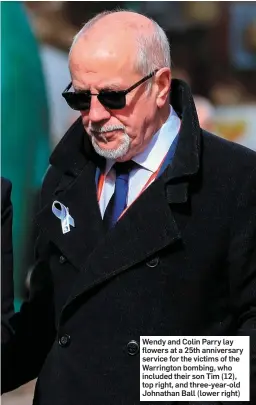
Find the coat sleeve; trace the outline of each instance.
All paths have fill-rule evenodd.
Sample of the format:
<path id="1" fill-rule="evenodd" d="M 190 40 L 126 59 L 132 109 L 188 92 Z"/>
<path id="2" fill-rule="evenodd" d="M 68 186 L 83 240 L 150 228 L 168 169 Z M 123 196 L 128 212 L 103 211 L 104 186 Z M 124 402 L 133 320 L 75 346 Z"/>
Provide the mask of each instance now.
<path id="1" fill-rule="evenodd" d="M 12 316 L 10 323 L 14 331 L 14 333 L 10 339 L 1 345 L 1 352 L 2 370 L 1 383 L 2 393 L 13 390 L 33 379 L 37 377 L 56 337 L 54 300 L 53 295 L 53 284 L 51 271 L 48 259 L 49 242 L 45 240 L 44 235 L 40 234 L 37 241 L 35 263 L 31 276 L 30 283 L 30 292 L 29 299 L 23 303 L 19 312 Z"/>
<path id="2" fill-rule="evenodd" d="M 231 232 L 231 241 L 228 260 L 231 284 L 230 283 L 231 305 L 231 309 L 234 313 L 237 320 L 237 335 L 250 336 L 250 403 L 256 403 L 256 168 L 247 177 L 242 189 L 235 212 L 233 214 L 233 224 Z"/>
<path id="3" fill-rule="evenodd" d="M 11 195 L 12 185 L 10 181 L 4 178 L 1 178 L 1 338 L 2 342 L 7 341 L 11 335 L 12 331 L 9 322 L 10 317 L 14 314 L 14 307 L 13 302 L 14 298 L 13 275 L 13 257 L 12 234 L 12 224 L 13 212 L 11 200 Z"/>
<path id="4" fill-rule="evenodd" d="M 55 328 L 55 319 L 53 299 L 53 291 L 51 273 L 48 265 L 43 259 L 38 258 L 31 276 L 30 298 L 22 304 L 20 311 L 13 316 L 10 320 L 14 333 L 10 339 L 1 345 L 2 377 L 2 393 L 15 389 L 33 379 L 37 377 L 40 371 L 55 338 L 56 333 Z"/>

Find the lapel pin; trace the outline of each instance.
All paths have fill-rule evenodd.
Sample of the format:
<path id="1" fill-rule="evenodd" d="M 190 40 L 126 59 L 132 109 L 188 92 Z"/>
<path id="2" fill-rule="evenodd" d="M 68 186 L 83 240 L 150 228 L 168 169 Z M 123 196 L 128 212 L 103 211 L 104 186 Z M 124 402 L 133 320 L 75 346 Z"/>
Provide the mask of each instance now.
<path id="1" fill-rule="evenodd" d="M 69 215 L 69 211 L 68 207 L 65 207 L 64 204 L 63 204 L 58 201 L 54 201 L 52 205 L 52 211 L 55 216 L 61 221 L 62 230 L 63 234 L 64 234 L 70 231 L 70 225 L 74 227 L 75 227 L 74 220 L 70 214 Z"/>

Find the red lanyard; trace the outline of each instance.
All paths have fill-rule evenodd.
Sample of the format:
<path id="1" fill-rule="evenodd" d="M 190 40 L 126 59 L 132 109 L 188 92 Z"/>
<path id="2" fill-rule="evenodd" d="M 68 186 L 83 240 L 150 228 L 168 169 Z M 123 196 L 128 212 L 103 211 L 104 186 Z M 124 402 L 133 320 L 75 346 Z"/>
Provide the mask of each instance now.
<path id="1" fill-rule="evenodd" d="M 140 196 L 146 189 L 155 179 L 157 177 L 160 170 L 165 159 L 167 154 L 166 154 L 162 161 L 161 161 L 160 165 L 156 171 L 157 172 L 152 173 L 152 174 L 142 189 L 139 194 L 133 202 L 128 206 L 126 208 L 122 213 L 120 217 L 118 218 L 120 219 L 128 209 Z M 98 203 L 100 200 L 103 189 L 104 184 L 106 179 L 106 174 L 101 174 L 99 178 L 97 194 Z"/>
<path id="2" fill-rule="evenodd" d="M 100 200 L 103 188 L 104 182 L 105 184 L 106 175 L 104 174 L 100 174 L 99 180 L 98 183 L 97 197 L 98 203 Z"/>

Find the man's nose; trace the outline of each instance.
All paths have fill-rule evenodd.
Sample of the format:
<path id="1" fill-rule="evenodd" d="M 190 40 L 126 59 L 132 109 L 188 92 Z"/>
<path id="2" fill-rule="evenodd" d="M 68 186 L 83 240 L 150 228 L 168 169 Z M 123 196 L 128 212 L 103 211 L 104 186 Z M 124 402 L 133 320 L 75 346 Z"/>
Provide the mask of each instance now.
<path id="1" fill-rule="evenodd" d="M 101 122 L 101 121 L 109 119 L 111 115 L 109 111 L 101 104 L 96 95 L 91 97 L 91 102 L 88 116 L 89 120 L 93 123 Z"/>

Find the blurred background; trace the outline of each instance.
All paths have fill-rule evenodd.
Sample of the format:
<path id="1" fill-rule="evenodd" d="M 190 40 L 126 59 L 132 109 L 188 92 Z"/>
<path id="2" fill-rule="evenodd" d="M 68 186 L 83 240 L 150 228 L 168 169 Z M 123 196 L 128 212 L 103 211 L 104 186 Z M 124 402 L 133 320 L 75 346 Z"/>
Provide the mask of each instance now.
<path id="1" fill-rule="evenodd" d="M 44 173 L 47 169 L 49 155 L 74 120 L 78 117 L 77 113 L 68 107 L 61 95 L 70 80 L 68 68 L 68 53 L 73 37 L 86 21 L 99 12 L 119 8 L 134 10 L 143 13 L 156 20 L 165 30 L 171 43 L 172 69 L 173 77 L 180 78 L 189 83 L 194 95 L 200 122 L 202 127 L 222 137 L 256 150 L 256 2 L 238 1 L 234 2 L 200 1 L 144 2 L 72 1 L 31 1 L 27 2 L 5 1 L 1 3 L 1 53 L 2 65 L 1 98 L 2 113 L 1 128 L 2 140 L 1 167 L 2 175 L 10 179 L 13 184 L 12 198 L 14 209 L 14 219 L 13 228 L 15 271 L 15 306 L 18 311 L 21 302 L 28 294 L 30 272 L 33 268 L 33 259 L 36 231 L 32 220 L 38 204 L 38 194 Z M 2 405 L 31 405 L 34 386 L 34 381 L 10 394 L 4 395 L 2 399 Z"/>

